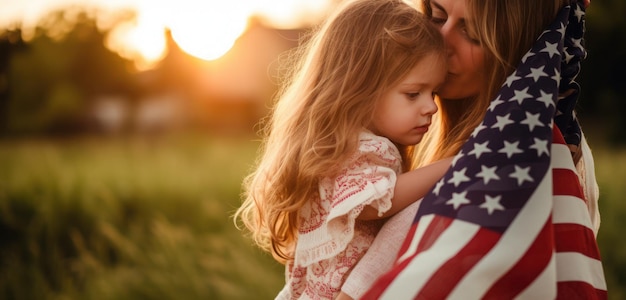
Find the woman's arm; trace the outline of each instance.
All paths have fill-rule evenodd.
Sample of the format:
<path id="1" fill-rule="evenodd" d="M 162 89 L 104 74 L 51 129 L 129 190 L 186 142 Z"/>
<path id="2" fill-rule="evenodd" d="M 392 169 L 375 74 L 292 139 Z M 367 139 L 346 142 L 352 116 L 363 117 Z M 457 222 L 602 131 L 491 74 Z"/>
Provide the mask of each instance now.
<path id="1" fill-rule="evenodd" d="M 391 269 L 401 247 L 409 231 L 419 207 L 420 201 L 416 201 L 387 220 L 378 233 L 372 244 L 364 255 L 350 273 L 342 287 L 341 292 L 335 300 L 344 300 L 361 298 L 377 280 L 381 276 Z"/>
<path id="2" fill-rule="evenodd" d="M 380 217 L 378 213 L 378 210 L 368 205 L 363 210 L 357 219 L 362 220 L 370 220 L 386 218 L 395 214 L 419 199 L 423 198 L 426 194 L 445 173 L 449 168 L 453 158 L 449 157 L 435 162 L 417 169 L 398 175 L 394 191 L 394 195 L 392 199 L 392 207 Z"/>

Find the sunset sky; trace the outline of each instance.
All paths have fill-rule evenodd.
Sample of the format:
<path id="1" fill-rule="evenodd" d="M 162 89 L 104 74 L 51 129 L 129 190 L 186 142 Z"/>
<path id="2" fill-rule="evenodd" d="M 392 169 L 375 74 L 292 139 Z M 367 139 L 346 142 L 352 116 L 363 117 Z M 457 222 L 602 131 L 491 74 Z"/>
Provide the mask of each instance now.
<path id="1" fill-rule="evenodd" d="M 268 25 L 280 28 L 293 28 L 317 21 L 325 15 L 332 0 L 239 0 L 233 1 L 197 0 L 24 0 L 0 0 L 0 27 L 7 27 L 19 21 L 27 31 L 35 25 L 41 17 L 50 11 L 78 4 L 83 6 L 94 7 L 110 12 L 122 9 L 131 9 L 137 11 L 137 22 L 121 24 L 113 30 L 107 46 L 124 56 L 135 60 L 139 67 L 148 67 L 164 55 L 165 42 L 163 32 L 166 27 L 171 29 L 173 37 L 182 49 L 195 56 L 209 60 L 215 60 L 228 51 L 235 41 L 244 32 L 249 16 L 256 15 L 267 21 Z"/>

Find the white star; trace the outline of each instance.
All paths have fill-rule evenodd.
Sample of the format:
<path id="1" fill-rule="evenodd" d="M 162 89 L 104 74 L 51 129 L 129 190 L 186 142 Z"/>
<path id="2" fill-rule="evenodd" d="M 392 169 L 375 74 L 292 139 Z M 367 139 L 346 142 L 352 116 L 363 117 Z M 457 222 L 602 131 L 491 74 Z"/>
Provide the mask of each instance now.
<path id="1" fill-rule="evenodd" d="M 555 69 L 555 76 L 554 74 L 551 78 L 556 82 L 559 83 L 561 79 L 560 73 L 558 69 L 556 67 Z"/>
<path id="2" fill-rule="evenodd" d="M 471 203 L 471 201 L 470 200 L 466 198 L 467 191 L 462 192 L 464 193 L 453 193 L 452 198 L 445 203 L 453 206 L 456 211 L 461 205 Z"/>
<path id="3" fill-rule="evenodd" d="M 530 167 L 522 168 L 521 168 L 516 165 L 515 168 L 515 172 L 511 173 L 510 176 L 512 178 L 516 178 L 517 180 L 518 186 L 521 186 L 524 182 L 525 181 L 533 182 L 534 180 L 529 176 Z"/>
<path id="4" fill-rule="evenodd" d="M 531 51 L 529 51 L 522 57 L 521 62 L 524 63 L 525 63 L 527 59 L 535 55 L 536 54 Z"/>
<path id="5" fill-rule="evenodd" d="M 505 126 L 513 123 L 515 122 L 510 119 L 510 114 L 507 114 L 507 115 L 503 117 L 499 116 L 496 116 L 497 121 L 493 126 L 492 124 L 491 128 L 499 128 L 500 131 L 502 131 Z"/>
<path id="6" fill-rule="evenodd" d="M 470 178 L 465 175 L 467 168 L 464 168 L 460 171 L 455 171 L 453 172 L 453 176 L 449 181 L 448 179 L 448 183 L 454 183 L 454 187 L 458 187 L 458 185 L 464 182 L 466 182 L 470 180 Z"/>
<path id="7" fill-rule="evenodd" d="M 550 43 L 546 41 L 545 44 L 545 48 L 540 51 L 541 52 L 546 52 L 550 54 L 550 58 L 554 57 L 553 56 L 553 55 L 557 55 L 559 54 L 559 50 L 557 49 L 558 43 Z"/>
<path id="8" fill-rule="evenodd" d="M 509 76 L 508 76 L 504 85 L 510 87 L 512 83 L 518 80 L 522 78 L 516 75 L 517 74 L 513 74 Z"/>
<path id="9" fill-rule="evenodd" d="M 539 78 L 540 78 L 544 76 L 548 76 L 548 74 L 544 72 L 544 67 L 546 66 L 542 66 L 539 68 L 531 68 L 531 69 L 530 73 L 526 76 L 526 78 L 531 77 L 533 78 L 534 82 L 537 82 Z"/>
<path id="10" fill-rule="evenodd" d="M 541 92 L 540 90 L 541 96 L 537 98 L 537 101 L 545 104 L 546 108 L 550 107 L 553 104 L 554 100 L 552 99 L 552 95 L 541 90 Z"/>
<path id="11" fill-rule="evenodd" d="M 532 98 L 532 95 L 528 94 L 527 92 L 529 88 L 530 87 L 526 87 L 524 90 L 518 91 L 519 90 L 514 90 L 514 92 L 515 96 L 511 99 L 517 101 L 521 105 L 524 100 L 530 98 Z"/>
<path id="12" fill-rule="evenodd" d="M 522 121 L 521 120 L 521 124 L 525 124 L 528 125 L 530 131 L 532 132 L 535 126 L 541 126 L 543 125 L 541 121 L 539 119 L 540 115 L 539 113 L 535 114 L 532 114 L 528 112 L 525 112 L 527 118 Z"/>
<path id="13" fill-rule="evenodd" d="M 457 155 L 453 157 L 453 159 L 451 163 L 451 166 L 455 166 L 459 159 L 461 159 L 464 155 L 464 154 L 461 149 L 461 151 L 457 154 Z"/>
<path id="14" fill-rule="evenodd" d="M 574 58 L 574 55 L 570 54 L 568 51 L 568 47 L 564 47 L 564 52 L 563 50 L 565 57 L 565 62 L 568 63 Z"/>
<path id="15" fill-rule="evenodd" d="M 524 153 L 523 152 L 522 150 L 518 148 L 519 142 L 519 141 L 514 142 L 512 143 L 505 141 L 504 142 L 504 147 L 499 150 L 498 153 L 505 153 L 507 156 L 507 158 L 511 158 L 514 154 L 520 153 Z"/>
<path id="16" fill-rule="evenodd" d="M 560 23 L 560 27 L 557 31 L 562 34 L 561 35 L 561 36 L 565 35 L 566 27 L 563 23 Z"/>
<path id="17" fill-rule="evenodd" d="M 474 154 L 478 160 L 483 153 L 490 153 L 491 151 L 492 150 L 487 147 L 488 141 L 483 142 L 482 144 L 474 143 L 474 149 L 467 154 L 469 155 Z"/>
<path id="18" fill-rule="evenodd" d="M 541 140 L 537 138 L 534 138 L 534 144 L 529 147 L 531 149 L 535 149 L 537 152 L 537 156 L 541 156 L 543 152 L 544 153 L 549 154 L 548 147 L 547 148 L 548 142 L 547 140 Z"/>
<path id="19" fill-rule="evenodd" d="M 582 39 L 580 39 L 572 38 L 571 40 L 574 46 L 579 49 L 583 48 L 582 43 Z"/>
<path id="20" fill-rule="evenodd" d="M 488 109 L 489 111 L 493 111 L 498 105 L 504 103 L 504 101 L 500 99 L 500 96 L 498 96 L 498 98 L 492 101 L 491 101 L 490 105 Z"/>
<path id="21" fill-rule="evenodd" d="M 576 6 L 575 12 L 574 13 L 578 20 L 578 22 L 582 22 L 581 21 L 585 14 L 579 6 Z"/>
<path id="22" fill-rule="evenodd" d="M 471 135 L 473 137 L 477 136 L 482 130 L 487 128 L 487 126 L 485 126 L 485 125 L 481 123 L 481 124 L 474 129 Z"/>
<path id="23" fill-rule="evenodd" d="M 481 167 L 481 172 L 477 173 L 476 176 L 483 179 L 484 183 L 484 184 L 488 184 L 489 181 L 493 179 L 494 180 L 500 180 L 500 178 L 495 172 L 497 167 L 495 166 L 491 168 L 488 168 L 483 165 Z"/>
<path id="24" fill-rule="evenodd" d="M 439 180 L 436 185 L 434 189 L 433 188 L 433 192 L 435 195 L 439 195 L 439 193 L 441 188 L 444 184 L 443 179 L 441 180 Z"/>
<path id="25" fill-rule="evenodd" d="M 490 195 L 485 195 L 485 202 L 478 207 L 487 209 L 489 215 L 490 215 L 496 210 L 505 210 L 505 208 L 500 204 L 501 196 L 494 197 L 488 196 Z"/>

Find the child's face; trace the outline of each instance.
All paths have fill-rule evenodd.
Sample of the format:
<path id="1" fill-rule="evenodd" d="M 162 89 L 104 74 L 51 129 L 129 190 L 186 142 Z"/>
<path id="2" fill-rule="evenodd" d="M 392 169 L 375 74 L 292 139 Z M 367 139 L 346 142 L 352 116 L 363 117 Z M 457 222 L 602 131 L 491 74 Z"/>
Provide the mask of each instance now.
<path id="1" fill-rule="evenodd" d="M 378 102 L 374 112 L 373 120 L 368 129 L 378 135 L 386 137 L 396 144 L 405 145 L 414 145 L 420 142 L 430 126 L 432 116 L 438 109 L 434 101 L 434 94 L 443 83 L 447 71 L 439 55 L 431 54 L 423 58 L 399 83 L 388 90 Z"/>

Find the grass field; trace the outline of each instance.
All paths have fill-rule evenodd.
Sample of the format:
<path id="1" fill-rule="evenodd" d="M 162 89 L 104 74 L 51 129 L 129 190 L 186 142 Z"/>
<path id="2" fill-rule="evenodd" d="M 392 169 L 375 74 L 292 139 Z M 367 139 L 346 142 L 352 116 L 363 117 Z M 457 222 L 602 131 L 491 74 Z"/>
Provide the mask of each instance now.
<path id="1" fill-rule="evenodd" d="M 86 139 L 61 141 L 39 140 L 0 142 L 0 299 L 272 299 L 283 284 L 283 267 L 258 250 L 233 225 L 231 215 L 239 203 L 240 183 L 254 160 L 257 144 L 249 139 L 232 139 L 192 135 L 150 139 Z M 624 299 L 626 295 L 626 242 L 621 231 L 626 221 L 626 202 L 620 197 L 626 194 L 626 152 L 594 146 L 601 196 L 602 225 L 599 237 L 611 299 Z"/>
<path id="2" fill-rule="evenodd" d="M 177 137 L 157 140 L 136 140 L 128 139 L 67 141 L 63 142 L 37 141 L 2 143 L 0 147 L 0 272 L 0 299 L 271 299 L 284 281 L 282 267 L 252 246 L 250 241 L 234 228 L 231 216 L 239 202 L 240 182 L 253 160 L 257 145 L 248 141 L 190 137 Z"/>

